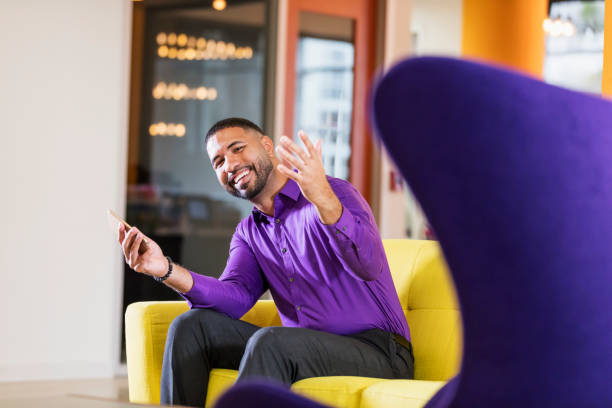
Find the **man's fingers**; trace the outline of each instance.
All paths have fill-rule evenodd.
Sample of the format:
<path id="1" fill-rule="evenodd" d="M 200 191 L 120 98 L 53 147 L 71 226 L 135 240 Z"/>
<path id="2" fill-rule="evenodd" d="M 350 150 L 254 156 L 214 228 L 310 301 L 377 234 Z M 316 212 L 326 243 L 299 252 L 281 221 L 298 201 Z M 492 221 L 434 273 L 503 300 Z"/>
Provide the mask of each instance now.
<path id="1" fill-rule="evenodd" d="M 284 164 L 288 167 L 292 167 L 297 169 L 302 170 L 304 166 L 304 163 L 286 150 L 283 146 L 278 146 L 276 149 Z M 286 165 L 289 164 L 289 166 Z"/>
<path id="2" fill-rule="evenodd" d="M 134 240 L 132 247 L 130 251 L 130 259 L 129 259 L 131 268 L 134 268 L 138 259 L 139 255 L 139 250 L 140 244 L 142 241 L 144 237 L 142 234 L 137 234 L 136 238 Z"/>
<path id="3" fill-rule="evenodd" d="M 320 157 L 322 156 L 322 139 L 318 139 L 315 146 L 315 151 L 319 158 Z"/>
<path id="4" fill-rule="evenodd" d="M 286 167 L 290 169 L 293 167 L 290 163 L 281 157 L 281 164 L 282 164 Z"/>
<path id="5" fill-rule="evenodd" d="M 282 174 L 286 176 L 299 183 L 301 179 L 300 174 L 293 171 L 286 166 L 282 164 L 278 164 L 277 166 L 277 170 Z"/>
<path id="6" fill-rule="evenodd" d="M 304 163 L 306 163 L 309 157 L 304 150 L 300 147 L 294 142 L 286 136 L 282 136 L 280 140 L 282 146 L 289 151 L 296 154 Z"/>
<path id="7" fill-rule="evenodd" d="M 298 135 L 303 142 L 306 147 L 308 151 L 310 156 L 314 156 L 315 152 L 315 146 L 314 146 L 309 138 L 303 130 L 298 131 Z"/>
<path id="8" fill-rule="evenodd" d="M 122 223 L 118 223 L 118 240 L 121 245 L 125 237 L 125 229 Z"/>
<path id="9" fill-rule="evenodd" d="M 124 253 L 127 261 L 133 245 L 132 245 L 135 237 L 136 237 L 138 230 L 134 227 L 133 226 L 128 232 L 123 241 L 122 245 Z"/>

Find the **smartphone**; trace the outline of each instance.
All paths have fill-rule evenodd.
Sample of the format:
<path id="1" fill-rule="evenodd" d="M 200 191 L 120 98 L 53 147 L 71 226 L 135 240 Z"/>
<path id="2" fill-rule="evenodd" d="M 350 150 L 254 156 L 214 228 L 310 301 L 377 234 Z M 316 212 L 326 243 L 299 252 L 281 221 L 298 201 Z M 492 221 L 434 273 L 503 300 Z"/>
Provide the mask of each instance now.
<path id="1" fill-rule="evenodd" d="M 119 216 L 112 210 L 108 208 L 107 214 L 115 220 L 124 225 L 126 232 L 130 229 L 132 228 L 128 223 Z M 145 237 L 141 243 L 140 247 L 139 248 L 139 253 L 141 254 L 145 252 L 148 248 L 147 241 Z"/>

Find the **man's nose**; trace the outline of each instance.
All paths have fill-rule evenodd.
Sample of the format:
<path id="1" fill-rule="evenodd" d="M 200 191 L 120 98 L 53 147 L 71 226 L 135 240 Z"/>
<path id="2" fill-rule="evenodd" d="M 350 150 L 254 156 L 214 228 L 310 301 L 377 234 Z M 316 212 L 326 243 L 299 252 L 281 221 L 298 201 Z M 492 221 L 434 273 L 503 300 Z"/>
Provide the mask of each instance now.
<path id="1" fill-rule="evenodd" d="M 229 172 L 235 172 L 240 166 L 240 161 L 235 157 L 228 156 L 226 159 L 226 171 Z"/>

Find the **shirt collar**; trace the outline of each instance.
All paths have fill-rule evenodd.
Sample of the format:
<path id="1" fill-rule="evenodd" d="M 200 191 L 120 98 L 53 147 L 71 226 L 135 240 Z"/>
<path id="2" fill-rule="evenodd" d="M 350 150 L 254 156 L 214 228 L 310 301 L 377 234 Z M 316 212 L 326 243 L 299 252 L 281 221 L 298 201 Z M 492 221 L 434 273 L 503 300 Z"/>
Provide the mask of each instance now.
<path id="1" fill-rule="evenodd" d="M 296 182 L 292 179 L 288 179 L 286 183 L 274 199 L 275 203 L 275 211 L 277 207 L 276 202 L 280 195 L 287 197 L 293 201 L 293 202 L 297 202 L 301 193 L 300 189 Z M 268 222 L 267 216 L 260 211 L 254 206 L 252 212 L 256 223 L 261 221 Z"/>
<path id="2" fill-rule="evenodd" d="M 288 179 L 285 185 L 281 190 L 281 191 L 278 193 L 290 198 L 295 202 L 297 201 L 301 192 L 299 187 L 295 181 L 291 179 Z"/>

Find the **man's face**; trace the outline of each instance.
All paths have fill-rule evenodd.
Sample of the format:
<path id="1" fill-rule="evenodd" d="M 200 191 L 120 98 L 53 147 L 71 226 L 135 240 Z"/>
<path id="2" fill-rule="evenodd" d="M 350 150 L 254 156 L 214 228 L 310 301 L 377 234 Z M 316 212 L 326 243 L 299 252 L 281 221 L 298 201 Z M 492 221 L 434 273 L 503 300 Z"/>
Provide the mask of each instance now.
<path id="1" fill-rule="evenodd" d="M 266 136 L 261 136 L 258 132 L 237 127 L 221 129 L 207 140 L 207 150 L 214 170 L 221 185 L 231 194 L 237 197 L 250 200 L 257 196 L 263 189 L 273 168 L 271 157 L 273 150 L 272 141 Z"/>

